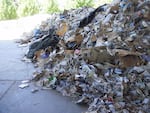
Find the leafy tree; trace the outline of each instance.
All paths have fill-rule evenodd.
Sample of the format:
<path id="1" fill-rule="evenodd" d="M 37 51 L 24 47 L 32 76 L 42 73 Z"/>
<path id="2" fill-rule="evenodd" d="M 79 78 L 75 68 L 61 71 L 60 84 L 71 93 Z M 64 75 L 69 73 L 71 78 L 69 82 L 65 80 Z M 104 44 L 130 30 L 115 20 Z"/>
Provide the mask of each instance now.
<path id="1" fill-rule="evenodd" d="M 19 0 L 19 1 L 18 5 L 19 3 L 18 8 L 18 15 L 19 17 L 32 15 L 35 14 L 39 13 L 40 9 L 40 7 L 37 1 L 38 0 Z"/>
<path id="2" fill-rule="evenodd" d="M 76 3 L 76 8 L 82 7 L 85 6 L 90 6 L 88 7 L 94 6 L 94 0 L 77 0 L 75 1 Z"/>
<path id="3" fill-rule="evenodd" d="M 57 3 L 56 0 L 47 0 L 47 2 L 45 6 L 42 7 L 46 7 L 45 8 L 44 12 L 49 13 L 59 12 L 60 11 Z"/>
<path id="4" fill-rule="evenodd" d="M 17 18 L 17 11 L 16 13 L 17 8 L 14 1 L 12 0 L 1 0 L 0 5 L 0 20 L 8 19 L 12 19 Z"/>

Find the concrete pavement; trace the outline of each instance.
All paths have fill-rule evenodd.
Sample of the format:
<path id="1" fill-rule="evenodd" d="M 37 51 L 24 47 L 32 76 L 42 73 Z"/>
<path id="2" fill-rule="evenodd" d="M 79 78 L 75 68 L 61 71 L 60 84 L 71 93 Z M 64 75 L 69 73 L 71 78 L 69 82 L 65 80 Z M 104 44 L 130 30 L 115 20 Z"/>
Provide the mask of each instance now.
<path id="1" fill-rule="evenodd" d="M 0 40 L 0 113 L 80 113 L 84 111 L 88 108 L 74 104 L 71 99 L 67 97 L 63 97 L 62 95 L 57 92 L 53 90 L 39 90 L 39 91 L 35 93 L 31 93 L 31 90 L 35 87 L 33 83 L 28 84 L 31 85 L 25 89 L 21 89 L 17 86 L 20 85 L 22 80 L 26 80 L 31 78 L 32 73 L 34 69 L 31 63 L 25 63 L 21 61 L 22 55 L 23 55 L 25 51 L 26 50 L 22 48 L 18 48 L 16 44 L 13 41 L 9 40 Z"/>

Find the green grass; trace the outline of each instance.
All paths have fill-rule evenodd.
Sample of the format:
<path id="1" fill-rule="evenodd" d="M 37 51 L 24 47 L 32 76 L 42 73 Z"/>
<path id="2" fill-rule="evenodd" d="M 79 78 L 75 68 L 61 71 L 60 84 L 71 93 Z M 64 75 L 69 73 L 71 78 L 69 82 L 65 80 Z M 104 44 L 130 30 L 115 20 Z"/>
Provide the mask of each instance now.
<path id="1" fill-rule="evenodd" d="M 97 7 L 102 4 L 111 2 L 113 0 L 15 0 L 18 2 L 14 2 L 14 0 L 0 0 L 0 20 L 13 19 L 19 18 L 22 17 L 36 14 L 41 13 L 52 13 L 59 12 L 65 9 L 77 8 L 86 6 L 93 7 Z"/>

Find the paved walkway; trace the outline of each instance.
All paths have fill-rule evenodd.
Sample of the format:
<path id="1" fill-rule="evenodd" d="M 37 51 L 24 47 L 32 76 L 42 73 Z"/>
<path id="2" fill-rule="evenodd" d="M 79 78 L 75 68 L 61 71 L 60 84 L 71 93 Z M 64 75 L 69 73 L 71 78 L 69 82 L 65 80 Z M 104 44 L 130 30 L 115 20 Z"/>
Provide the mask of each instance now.
<path id="1" fill-rule="evenodd" d="M 22 32 L 33 28 L 35 27 L 32 27 L 41 21 L 40 19 L 39 22 L 33 23 L 36 21 L 29 22 L 32 20 L 37 20 L 37 16 L 32 17 L 34 18 L 31 17 L 23 19 L 21 19 L 17 21 L 8 21 L 0 22 L 0 113 L 80 113 L 84 111 L 88 108 L 74 104 L 70 98 L 66 97 L 64 97 L 59 93 L 53 90 L 39 90 L 39 91 L 35 93 L 31 93 L 31 90 L 36 87 L 31 83 L 30 82 L 30 86 L 24 89 L 20 89 L 18 86 L 20 85 L 22 80 L 26 80 L 31 78 L 33 70 L 34 70 L 32 64 L 22 62 L 21 59 L 24 54 L 26 50 L 22 48 L 18 48 L 16 44 L 11 40 L 17 38 L 18 38 Z"/>
<path id="2" fill-rule="evenodd" d="M 0 41 L 0 113 L 79 113 L 83 112 L 87 108 L 79 106 L 73 103 L 71 99 L 64 97 L 60 94 L 53 90 L 40 90 L 36 93 L 32 93 L 31 91 L 35 86 L 31 83 L 30 82 L 30 86 L 24 89 L 21 89 L 17 86 L 20 85 L 22 80 L 25 80 L 30 79 L 32 74 L 33 70 L 32 64 L 22 62 L 21 60 L 23 53 L 25 50 L 21 48 L 18 48 L 16 44 L 12 41 L 6 41 L 2 40 L 4 41 Z"/>

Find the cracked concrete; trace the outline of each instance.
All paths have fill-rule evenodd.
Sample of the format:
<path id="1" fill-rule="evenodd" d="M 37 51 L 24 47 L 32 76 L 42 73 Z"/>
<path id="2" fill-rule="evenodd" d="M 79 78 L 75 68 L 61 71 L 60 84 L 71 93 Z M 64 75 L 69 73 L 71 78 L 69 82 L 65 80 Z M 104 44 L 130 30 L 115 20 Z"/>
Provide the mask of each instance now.
<path id="1" fill-rule="evenodd" d="M 18 48 L 16 44 L 12 41 L 4 40 L 0 40 L 0 113 L 80 113 L 86 110 L 86 107 L 81 106 L 74 104 L 70 98 L 64 97 L 60 94 L 57 92 L 53 90 L 39 90 L 39 91 L 35 93 L 31 93 L 31 90 L 35 87 L 33 83 L 28 84 L 30 85 L 30 86 L 24 89 L 20 89 L 17 85 L 21 84 L 21 80 L 31 79 L 30 78 L 34 69 L 31 63 L 25 63 L 21 61 L 22 55 L 23 55 L 25 50 L 22 49 L 24 48 Z"/>
<path id="2" fill-rule="evenodd" d="M 0 81 L 0 90 L 1 88 L 0 93 L 0 100 L 1 100 L 11 87 L 13 85 L 14 81 Z"/>

